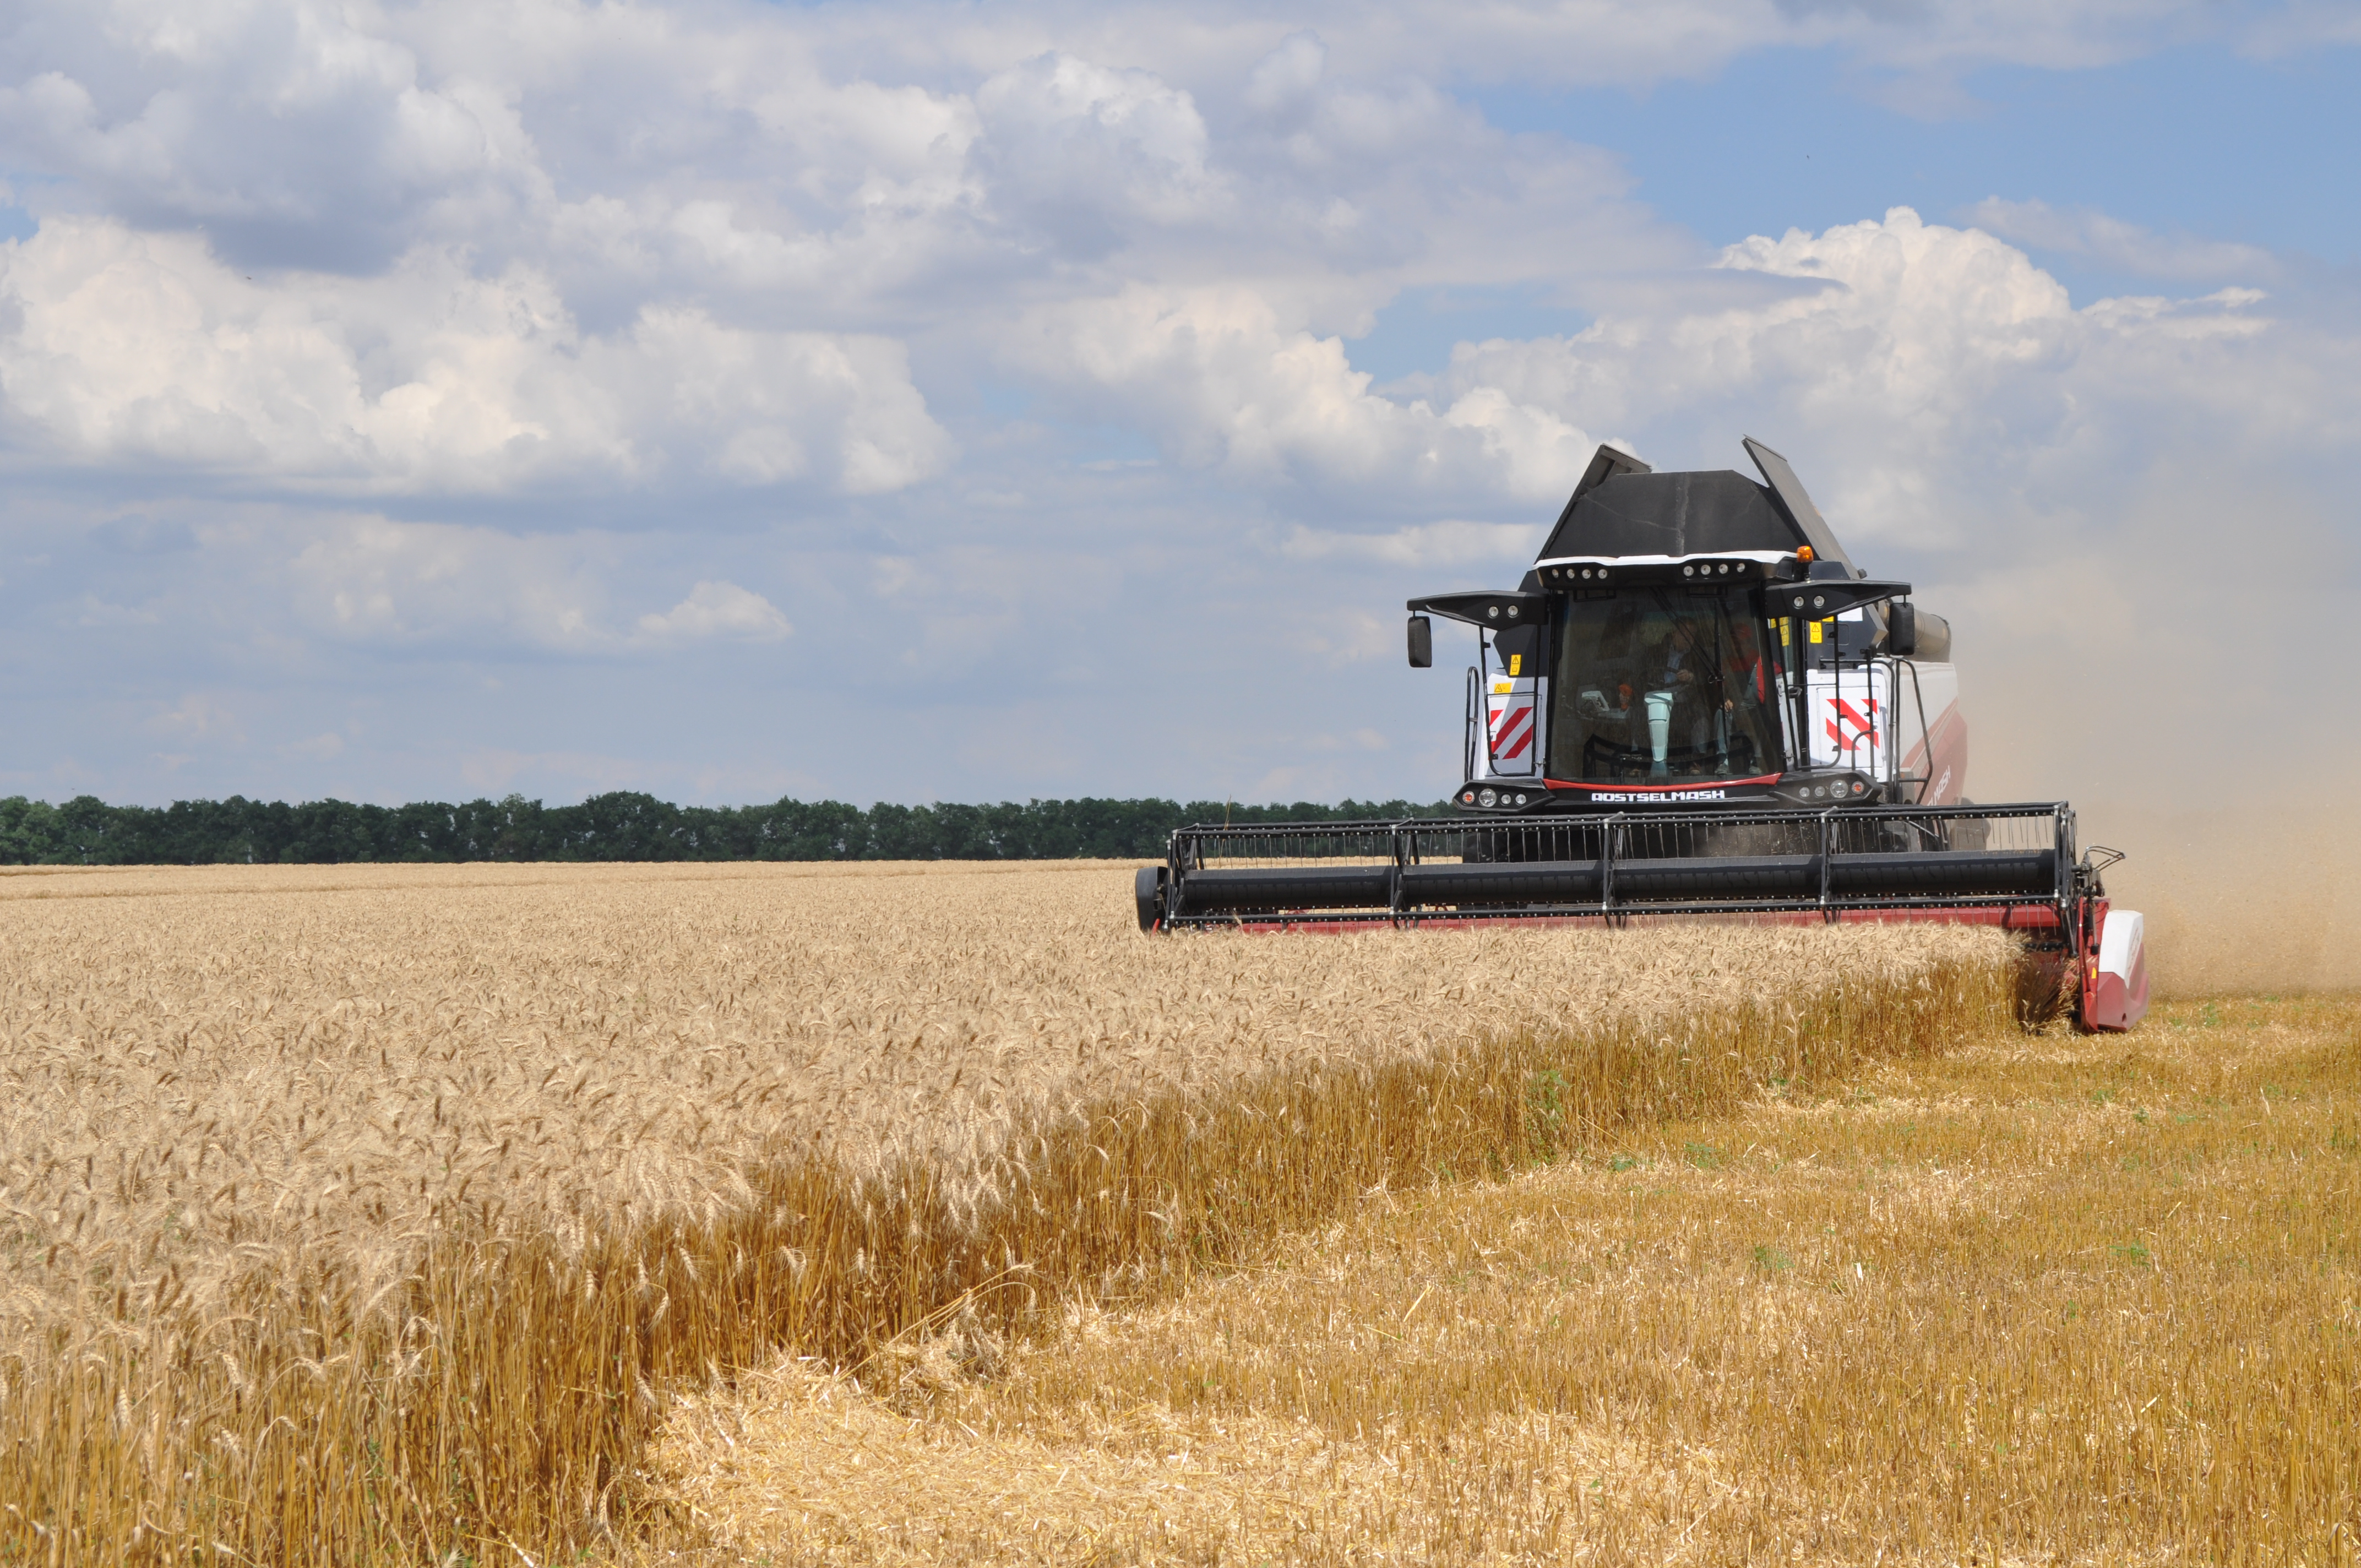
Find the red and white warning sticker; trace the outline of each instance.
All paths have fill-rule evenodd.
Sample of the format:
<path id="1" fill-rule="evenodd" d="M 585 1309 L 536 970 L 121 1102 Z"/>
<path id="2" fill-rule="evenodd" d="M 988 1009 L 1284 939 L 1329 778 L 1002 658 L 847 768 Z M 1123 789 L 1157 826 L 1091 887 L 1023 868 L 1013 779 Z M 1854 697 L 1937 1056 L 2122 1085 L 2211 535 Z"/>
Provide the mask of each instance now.
<path id="1" fill-rule="evenodd" d="M 1532 772 L 1536 704 L 1533 692 L 1526 690 L 1490 694 L 1488 701 L 1488 729 L 1492 763 L 1495 773 L 1528 773 Z"/>

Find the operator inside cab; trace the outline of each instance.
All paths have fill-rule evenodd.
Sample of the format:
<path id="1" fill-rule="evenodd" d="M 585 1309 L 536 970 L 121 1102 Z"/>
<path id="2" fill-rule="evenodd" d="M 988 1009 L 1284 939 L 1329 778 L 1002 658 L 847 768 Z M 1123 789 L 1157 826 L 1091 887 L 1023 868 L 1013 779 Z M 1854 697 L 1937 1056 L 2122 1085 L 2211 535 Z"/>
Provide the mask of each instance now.
<path id="1" fill-rule="evenodd" d="M 1758 634 L 1741 598 L 1732 595 L 1699 603 L 1697 595 L 1643 590 L 1569 605 L 1561 622 L 1560 687 L 1571 723 L 1554 744 L 1559 777 L 1606 778 L 1730 777 L 1755 768 L 1773 750 L 1772 676 L 1764 668 Z"/>

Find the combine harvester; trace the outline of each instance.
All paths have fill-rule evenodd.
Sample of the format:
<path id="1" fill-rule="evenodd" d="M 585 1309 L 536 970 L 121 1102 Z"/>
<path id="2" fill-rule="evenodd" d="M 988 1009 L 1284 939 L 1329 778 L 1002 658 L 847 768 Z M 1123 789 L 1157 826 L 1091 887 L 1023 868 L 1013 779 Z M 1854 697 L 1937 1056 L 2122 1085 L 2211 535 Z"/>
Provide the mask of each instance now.
<path id="1" fill-rule="evenodd" d="M 1430 667 L 1433 615 L 1477 628 L 1479 662 L 1467 672 L 1464 779 L 1450 819 L 1179 828 L 1166 863 L 1137 873 L 1140 927 L 1318 931 L 1492 924 L 1629 926 L 1666 920 L 1922 921 L 1993 925 L 2018 934 L 2088 1029 L 2129 1029 L 2148 1002 L 2139 914 L 2110 908 L 2100 874 L 2121 855 L 2098 845 L 2078 859 L 2073 811 L 2063 803 L 1982 806 L 1966 800 L 1967 737 L 1947 621 L 1911 604 L 1911 587 L 1856 569 L 1783 456 L 1748 438 L 1763 483 L 1733 471 L 1661 473 L 1602 445 L 1518 589 L 1443 594 L 1410 601 L 1409 663 Z"/>

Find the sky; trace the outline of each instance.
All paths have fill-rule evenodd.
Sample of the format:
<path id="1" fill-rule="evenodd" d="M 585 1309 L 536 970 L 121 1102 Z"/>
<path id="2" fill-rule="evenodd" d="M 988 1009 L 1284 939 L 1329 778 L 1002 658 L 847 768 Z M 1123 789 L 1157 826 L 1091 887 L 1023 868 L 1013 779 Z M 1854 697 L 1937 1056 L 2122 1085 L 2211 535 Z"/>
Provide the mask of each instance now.
<path id="1" fill-rule="evenodd" d="M 0 795 L 399 801 L 642 789 L 675 801 L 1440 797 L 1456 783 L 1466 633 L 1439 626 L 1436 670 L 1405 667 L 1407 597 L 1513 584 L 1601 440 L 1665 468 L 1742 467 L 1741 435 L 1784 451 L 1856 558 L 1953 622 L 1979 799 L 2101 796 L 2191 809 L 2336 773 L 2356 760 L 2355 444 L 2361 394 L 2361 11 L 2350 6 L 2079 0 L 1280 5 L 285 4 L 101 0 L 0 12 Z"/>

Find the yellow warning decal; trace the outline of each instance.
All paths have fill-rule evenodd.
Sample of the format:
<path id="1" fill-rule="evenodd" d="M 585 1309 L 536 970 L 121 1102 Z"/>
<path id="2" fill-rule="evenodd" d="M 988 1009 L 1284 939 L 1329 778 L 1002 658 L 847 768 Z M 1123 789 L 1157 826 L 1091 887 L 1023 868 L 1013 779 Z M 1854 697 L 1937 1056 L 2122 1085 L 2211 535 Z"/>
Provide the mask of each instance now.
<path id="1" fill-rule="evenodd" d="M 1512 682 L 1502 680 L 1494 682 L 1492 688 L 1494 695 L 1508 695 L 1513 693 Z"/>
<path id="2" fill-rule="evenodd" d="M 1521 668 L 1521 654 L 1512 652 L 1510 656 L 1509 674 L 1513 678 L 1519 676 Z"/>
<path id="3" fill-rule="evenodd" d="M 1791 631 L 1792 622 L 1789 619 L 1782 618 L 1779 621 L 1780 637 L 1783 648 L 1788 646 L 1791 641 Z"/>
<path id="4" fill-rule="evenodd" d="M 1809 641 L 1816 644 L 1823 641 L 1823 623 L 1816 620 L 1809 624 Z"/>

